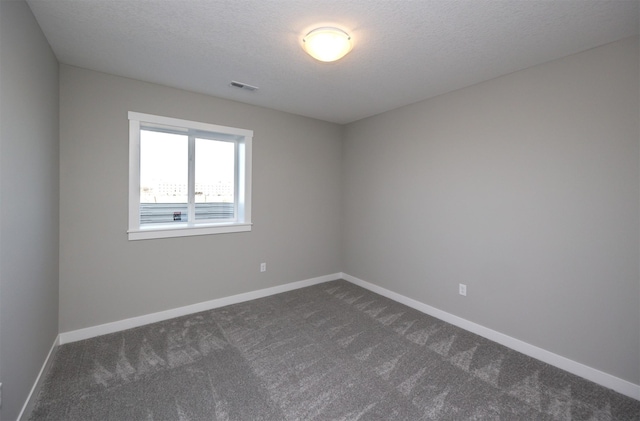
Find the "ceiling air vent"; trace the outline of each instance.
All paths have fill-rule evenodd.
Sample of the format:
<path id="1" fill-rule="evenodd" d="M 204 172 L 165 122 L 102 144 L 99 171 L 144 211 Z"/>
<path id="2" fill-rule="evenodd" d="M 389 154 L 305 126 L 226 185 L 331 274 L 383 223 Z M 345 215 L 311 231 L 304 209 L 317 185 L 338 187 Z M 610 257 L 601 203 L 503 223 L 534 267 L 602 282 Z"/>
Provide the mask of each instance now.
<path id="1" fill-rule="evenodd" d="M 258 87 L 250 85 L 245 83 L 234 81 L 233 80 L 230 84 L 230 86 L 242 89 L 253 92 L 259 89 Z"/>

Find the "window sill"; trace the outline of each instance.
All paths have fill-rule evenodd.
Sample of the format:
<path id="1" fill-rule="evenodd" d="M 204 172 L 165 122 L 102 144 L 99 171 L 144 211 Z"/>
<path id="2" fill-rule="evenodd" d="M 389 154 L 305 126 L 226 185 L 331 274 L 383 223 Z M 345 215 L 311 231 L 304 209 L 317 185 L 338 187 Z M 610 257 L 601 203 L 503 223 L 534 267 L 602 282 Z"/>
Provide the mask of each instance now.
<path id="1" fill-rule="evenodd" d="M 128 230 L 128 241 L 136 240 L 155 239 L 203 235 L 220 234 L 251 231 L 252 223 L 234 223 L 232 224 L 226 224 L 204 225 L 192 227 L 156 227 L 137 230 Z"/>

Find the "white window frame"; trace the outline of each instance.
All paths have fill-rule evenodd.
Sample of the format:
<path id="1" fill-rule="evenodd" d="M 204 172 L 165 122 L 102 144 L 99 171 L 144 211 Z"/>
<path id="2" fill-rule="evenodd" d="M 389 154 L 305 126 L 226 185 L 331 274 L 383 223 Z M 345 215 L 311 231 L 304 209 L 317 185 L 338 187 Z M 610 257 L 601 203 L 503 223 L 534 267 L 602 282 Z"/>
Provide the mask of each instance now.
<path id="1" fill-rule="evenodd" d="M 192 121 L 135 112 L 130 111 L 128 115 L 129 121 L 129 217 L 128 240 L 138 240 L 242 232 L 251 231 L 251 189 L 252 147 L 253 131 Z M 161 224 L 140 226 L 140 131 L 146 127 L 166 128 L 187 133 L 192 132 L 203 132 L 218 139 L 232 141 L 236 143 L 237 152 L 235 194 L 236 200 L 235 219 L 218 222 L 204 221 L 199 221 L 192 217 L 188 221 L 171 224 Z M 194 186 L 190 182 L 190 194 Z M 189 179 L 193 180 L 192 173 Z M 195 158 L 190 156 L 190 160 Z"/>

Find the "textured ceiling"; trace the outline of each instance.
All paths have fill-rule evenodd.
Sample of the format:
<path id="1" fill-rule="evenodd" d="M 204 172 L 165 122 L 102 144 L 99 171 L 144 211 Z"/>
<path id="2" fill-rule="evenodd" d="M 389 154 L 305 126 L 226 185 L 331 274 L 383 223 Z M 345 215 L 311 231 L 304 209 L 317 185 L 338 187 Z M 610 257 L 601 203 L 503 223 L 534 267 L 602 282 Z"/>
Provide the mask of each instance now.
<path id="1" fill-rule="evenodd" d="M 212 95 L 339 123 L 350 122 L 541 63 L 637 34 L 640 14 L 638 0 L 298 0 L 27 0 L 60 62 L 81 67 Z M 301 47 L 301 37 L 312 28 L 326 25 L 338 26 L 353 35 L 354 48 L 343 60 L 332 63 L 321 63 L 306 55 Z M 258 86 L 259 91 L 251 92 L 228 86 L 232 80 Z"/>

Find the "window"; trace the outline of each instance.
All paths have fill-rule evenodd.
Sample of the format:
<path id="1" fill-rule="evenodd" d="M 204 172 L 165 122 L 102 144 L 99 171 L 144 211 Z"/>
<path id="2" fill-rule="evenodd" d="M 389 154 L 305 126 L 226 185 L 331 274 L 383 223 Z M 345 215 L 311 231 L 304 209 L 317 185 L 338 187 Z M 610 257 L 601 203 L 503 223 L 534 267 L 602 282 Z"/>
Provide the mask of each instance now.
<path id="1" fill-rule="evenodd" d="M 134 240 L 251 231 L 251 159 L 253 131 L 133 112 L 129 112 L 130 139 L 129 158 L 129 240 Z"/>

